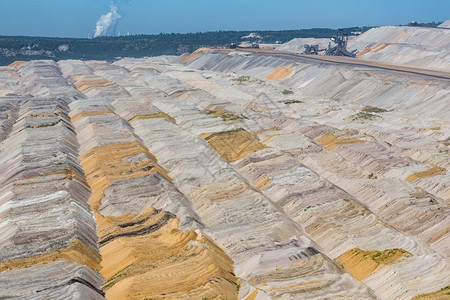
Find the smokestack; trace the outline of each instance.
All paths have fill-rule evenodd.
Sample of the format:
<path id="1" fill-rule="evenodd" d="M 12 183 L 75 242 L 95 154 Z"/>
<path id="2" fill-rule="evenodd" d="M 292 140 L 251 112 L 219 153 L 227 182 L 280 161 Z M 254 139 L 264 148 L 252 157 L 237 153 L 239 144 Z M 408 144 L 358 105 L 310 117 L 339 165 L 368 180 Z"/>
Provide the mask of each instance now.
<path id="1" fill-rule="evenodd" d="M 104 15 L 100 16 L 100 17 L 96 24 L 96 29 L 94 34 L 94 38 L 99 37 L 97 36 L 111 35 L 115 33 L 112 32 L 117 27 L 117 23 L 121 16 L 118 12 L 118 9 L 113 3 L 110 8 L 110 11 Z"/>

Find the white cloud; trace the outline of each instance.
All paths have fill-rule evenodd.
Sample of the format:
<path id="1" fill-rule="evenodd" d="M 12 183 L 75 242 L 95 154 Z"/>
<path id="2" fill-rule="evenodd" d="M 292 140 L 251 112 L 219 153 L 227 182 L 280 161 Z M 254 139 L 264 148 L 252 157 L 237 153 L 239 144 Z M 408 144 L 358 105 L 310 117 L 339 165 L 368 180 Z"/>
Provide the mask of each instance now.
<path id="1" fill-rule="evenodd" d="M 96 29 L 94 35 L 94 37 L 103 36 L 101 35 L 111 34 L 110 29 L 115 27 L 114 26 L 118 21 L 121 17 L 122 16 L 118 13 L 118 9 L 115 5 L 111 5 L 110 10 L 107 14 L 100 16 L 100 17 L 96 24 Z"/>

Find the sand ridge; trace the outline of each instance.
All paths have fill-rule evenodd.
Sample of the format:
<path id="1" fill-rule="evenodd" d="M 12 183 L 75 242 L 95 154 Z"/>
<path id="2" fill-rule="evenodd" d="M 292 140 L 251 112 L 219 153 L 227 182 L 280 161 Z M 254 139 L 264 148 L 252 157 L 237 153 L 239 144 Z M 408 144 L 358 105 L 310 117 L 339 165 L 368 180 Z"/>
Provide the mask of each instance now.
<path id="1" fill-rule="evenodd" d="M 276 70 L 272 73 L 268 75 L 265 77 L 266 79 L 275 80 L 280 80 L 288 78 L 294 74 L 295 72 L 292 68 L 293 65 L 291 63 L 290 65 L 281 67 Z"/>
<path id="2" fill-rule="evenodd" d="M 381 251 L 372 250 L 370 251 L 364 251 L 360 249 L 356 248 L 348 251 L 337 258 L 336 260 L 342 267 L 350 272 L 354 276 L 359 279 L 363 279 L 369 275 L 377 269 L 380 265 L 392 263 L 404 256 L 410 256 L 410 253 L 402 249 L 389 249 Z"/>
<path id="3" fill-rule="evenodd" d="M 164 169 L 158 165 L 156 157 L 143 145 L 137 139 L 122 143 L 95 146 L 80 155 L 81 164 L 85 171 L 87 180 L 93 191 L 89 202 L 94 212 L 98 228 L 100 251 L 102 257 L 101 272 L 105 279 L 104 289 L 108 299 L 140 299 L 144 297 L 161 297 L 168 294 L 172 298 L 197 298 L 219 296 L 229 299 L 236 298 L 236 280 L 233 274 L 233 263 L 221 249 L 199 232 L 191 230 L 183 231 L 179 229 L 180 220 L 175 214 L 149 206 L 136 214 L 127 213 L 116 216 L 106 216 L 99 212 L 106 191 L 114 182 L 145 177 L 157 172 L 161 179 L 171 183 L 172 180 Z M 89 126 L 85 121 L 93 117 L 103 117 L 98 115 L 86 113 L 88 106 L 84 114 L 73 112 L 72 116 L 79 116 L 74 122 L 76 126 Z M 154 114 L 150 118 L 165 118 L 164 114 Z M 138 117 L 133 122 L 143 119 Z M 217 277 L 217 281 L 210 280 Z"/>

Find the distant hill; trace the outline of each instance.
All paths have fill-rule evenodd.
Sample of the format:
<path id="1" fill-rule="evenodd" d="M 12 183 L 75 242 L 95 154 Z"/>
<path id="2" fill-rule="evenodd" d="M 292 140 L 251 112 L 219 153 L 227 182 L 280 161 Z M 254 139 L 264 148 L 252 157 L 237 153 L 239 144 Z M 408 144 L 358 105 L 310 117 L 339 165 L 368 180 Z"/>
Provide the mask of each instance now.
<path id="1" fill-rule="evenodd" d="M 274 31 L 225 31 L 198 33 L 177 34 L 137 35 L 117 37 L 102 37 L 93 39 L 79 38 L 58 38 L 15 36 L 0 36 L 0 65 L 6 65 L 17 60 L 50 59 L 55 60 L 72 59 L 113 60 L 117 57 L 137 57 L 167 55 L 177 55 L 187 52 L 191 52 L 202 46 L 224 46 L 231 43 L 237 43 L 244 41 L 263 43 L 283 43 L 295 38 L 331 38 L 335 33 L 335 29 L 327 28 L 315 28 L 309 29 Z M 373 27 L 357 27 L 345 28 L 344 31 L 350 35 L 368 30 Z"/>

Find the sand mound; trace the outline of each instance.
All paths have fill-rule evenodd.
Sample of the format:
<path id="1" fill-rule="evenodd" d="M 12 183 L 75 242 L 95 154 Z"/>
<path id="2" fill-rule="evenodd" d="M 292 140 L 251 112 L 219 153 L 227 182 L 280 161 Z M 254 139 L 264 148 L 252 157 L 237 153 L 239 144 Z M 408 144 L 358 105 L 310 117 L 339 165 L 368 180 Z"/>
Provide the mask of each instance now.
<path id="1" fill-rule="evenodd" d="M 277 69 L 272 73 L 268 75 L 265 77 L 266 79 L 275 80 L 280 80 L 291 77 L 294 73 L 295 72 L 292 68 L 292 64 L 290 65 L 281 67 Z"/>
<path id="2" fill-rule="evenodd" d="M 392 263 L 401 258 L 405 256 L 410 256 L 410 253 L 402 249 L 392 249 L 380 251 L 372 250 L 374 251 L 364 251 L 357 248 L 348 251 L 337 258 L 336 261 L 345 269 L 351 274 L 355 277 L 359 279 L 363 279 L 369 275 L 377 269 L 380 265 L 384 264 L 388 264 Z"/>
<path id="3" fill-rule="evenodd" d="M 443 174 L 446 174 L 446 170 L 445 169 L 435 165 L 428 169 L 428 170 L 416 173 L 413 174 L 406 178 L 407 183 L 408 182 L 412 182 L 418 179 L 423 178 L 430 177 Z"/>
<path id="4" fill-rule="evenodd" d="M 326 149 L 330 151 L 336 148 L 341 145 L 351 144 L 364 143 L 365 141 L 359 139 L 353 138 L 347 138 L 344 136 L 340 136 L 336 137 L 335 135 L 331 134 L 327 134 L 318 139 L 317 142 L 324 146 Z"/>
<path id="5" fill-rule="evenodd" d="M 203 137 L 208 143 L 211 148 L 219 154 L 222 158 L 228 162 L 235 161 L 252 153 L 265 148 L 265 146 L 258 141 L 252 134 L 241 128 L 240 129 L 229 131 L 214 133 L 204 135 Z"/>
<path id="6" fill-rule="evenodd" d="M 140 178 L 149 178 L 150 174 L 159 173 L 158 178 L 169 184 L 171 180 L 166 171 L 157 164 L 155 156 L 149 152 L 147 148 L 136 140 L 122 143 L 103 145 L 101 140 L 96 140 L 97 145 L 80 155 L 81 163 L 85 171 L 87 180 L 93 192 L 89 201 L 97 221 L 100 250 L 102 256 L 101 271 L 106 281 L 103 287 L 108 299 L 129 299 L 158 298 L 170 294 L 171 298 L 186 298 L 184 299 L 219 297 L 233 299 L 237 297 L 236 279 L 233 273 L 233 261 L 218 247 L 210 240 L 199 232 L 191 230 L 183 231 L 179 229 L 179 219 L 175 214 L 149 206 L 143 208 L 137 213 L 125 213 L 106 216 L 99 211 L 107 190 L 115 182 L 129 183 L 128 190 L 137 197 L 142 188 L 125 179 Z M 85 110 L 81 113 L 73 112 L 74 122 L 79 132 L 84 132 L 81 128 L 90 126 L 89 121 L 95 122 L 93 118 L 104 118 L 99 109 L 89 112 L 89 105 L 80 104 L 77 109 Z M 160 118 L 167 118 L 165 114 L 135 116 L 134 121 Z M 160 193 L 161 197 L 165 197 L 165 189 L 154 189 L 152 193 Z M 92 138 L 102 138 L 94 131 L 88 131 Z M 104 126 L 115 126 L 114 123 L 105 122 Z M 121 131 L 130 131 L 130 127 L 124 126 Z M 113 119 L 118 115 L 109 114 L 108 118 Z M 101 127 L 95 127 L 97 131 L 106 130 Z M 141 205 L 136 199 L 136 205 Z M 114 206 L 110 210 L 113 214 Z"/>

